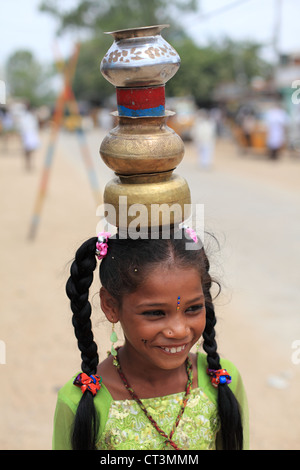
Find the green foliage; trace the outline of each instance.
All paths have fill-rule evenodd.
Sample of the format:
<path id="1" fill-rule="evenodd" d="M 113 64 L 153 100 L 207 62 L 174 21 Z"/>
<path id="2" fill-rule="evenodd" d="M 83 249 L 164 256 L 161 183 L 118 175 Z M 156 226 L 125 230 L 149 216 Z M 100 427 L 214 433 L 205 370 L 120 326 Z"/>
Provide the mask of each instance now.
<path id="1" fill-rule="evenodd" d="M 48 84 L 49 78 L 52 76 L 51 71 L 45 70 L 34 57 L 30 51 L 24 50 L 18 50 L 9 57 L 6 64 L 6 75 L 8 90 L 11 96 L 27 100 L 32 106 L 38 106 L 43 104 L 47 104 L 53 100 L 53 93 Z"/>
<path id="2" fill-rule="evenodd" d="M 268 77 L 272 68 L 259 57 L 260 45 L 249 43 L 239 43 L 226 39 L 220 44 L 213 43 L 205 47 L 199 47 L 190 39 L 186 39 L 176 44 L 172 44 L 180 55 L 181 59 L 181 66 L 178 72 L 168 83 L 166 92 L 170 96 L 181 96 L 188 95 L 193 96 L 199 105 L 209 105 L 213 98 L 214 91 L 219 84 L 226 82 L 242 82 L 246 87 L 253 77 L 259 75 L 264 77 Z"/>
<path id="3" fill-rule="evenodd" d="M 100 71 L 100 62 L 110 46 L 112 42 L 111 37 L 105 36 L 100 39 L 96 38 L 83 42 L 80 46 L 79 56 L 73 82 L 73 90 L 77 99 L 81 100 L 85 100 L 97 105 L 102 104 L 111 95 L 115 94 L 115 89 L 108 81 L 104 79 Z"/>
<path id="4" fill-rule="evenodd" d="M 41 11 L 52 15 L 58 22 L 58 34 L 73 31 L 85 31 L 90 33 L 91 39 L 81 43 L 79 57 L 73 82 L 73 89 L 77 99 L 90 101 L 94 103 L 101 103 L 115 92 L 113 86 L 104 79 L 99 70 L 100 62 L 112 43 L 113 39 L 111 35 L 105 35 L 104 32 L 156 24 L 167 24 L 172 23 L 172 28 L 164 29 L 164 37 L 170 41 L 175 38 L 184 38 L 183 29 L 174 20 L 174 13 L 183 8 L 188 12 L 196 9 L 196 0 L 174 0 L 170 6 L 169 0 L 82 0 L 75 2 L 72 8 L 66 9 L 62 3 L 57 0 L 43 0 L 40 6 Z"/>
<path id="5" fill-rule="evenodd" d="M 198 104 L 202 106 L 212 103 L 214 90 L 220 83 L 236 81 L 238 82 L 242 80 L 245 85 L 249 84 L 251 78 L 258 75 L 267 77 L 270 72 L 270 66 L 259 58 L 259 46 L 255 44 L 241 43 L 232 43 L 228 40 L 224 40 L 222 44 L 212 44 L 206 47 L 199 47 L 189 38 L 181 39 L 177 42 L 172 42 L 172 46 L 176 49 L 181 58 L 181 65 L 179 71 L 166 85 L 166 96 L 193 96 Z M 98 37 L 81 44 L 78 63 L 73 83 L 73 88 L 77 98 L 100 104 L 111 95 L 115 94 L 113 86 L 102 77 L 99 68 L 101 60 L 114 40 L 111 36 L 102 35 L 101 39 Z"/>
<path id="6" fill-rule="evenodd" d="M 180 11 L 196 11 L 196 0 L 174 0 L 170 3 L 169 0 L 106 0 L 78 0 L 72 8 L 68 9 L 63 8 L 63 3 L 56 0 L 43 0 L 40 6 L 40 10 L 46 13 L 49 13 L 57 19 L 59 23 L 58 31 L 61 33 L 71 29 L 87 29 L 96 34 L 105 31 L 157 24 L 165 24 L 172 20 L 172 25 L 176 24 L 176 14 Z"/>
<path id="7" fill-rule="evenodd" d="M 72 29 L 90 31 L 91 39 L 81 44 L 80 53 L 73 85 L 74 91 L 77 98 L 101 104 L 109 96 L 114 94 L 114 87 L 102 77 L 99 68 L 101 60 L 113 42 L 113 37 L 102 32 L 154 24 L 171 24 L 171 27 L 163 30 L 163 36 L 178 52 L 181 58 L 181 67 L 175 76 L 167 83 L 166 92 L 168 96 L 181 96 L 186 95 L 193 96 L 199 105 L 209 104 L 212 100 L 214 90 L 220 83 L 233 81 L 247 85 L 253 76 L 259 75 L 265 77 L 270 73 L 270 67 L 259 58 L 260 45 L 252 43 L 236 43 L 226 38 L 220 43 L 212 43 L 205 47 L 199 47 L 186 33 L 177 20 L 180 16 L 180 12 L 191 12 L 197 10 L 197 0 L 150 0 L 78 0 L 73 7 L 67 10 L 59 0 L 43 0 L 40 9 L 45 12 L 52 14 L 58 21 L 60 34 Z"/>

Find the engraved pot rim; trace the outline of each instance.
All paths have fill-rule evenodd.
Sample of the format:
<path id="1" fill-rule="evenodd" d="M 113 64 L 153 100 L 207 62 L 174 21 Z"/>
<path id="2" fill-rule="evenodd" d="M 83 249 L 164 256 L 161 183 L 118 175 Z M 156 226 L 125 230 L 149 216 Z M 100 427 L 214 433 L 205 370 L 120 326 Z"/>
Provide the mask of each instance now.
<path id="1" fill-rule="evenodd" d="M 123 29 L 113 31 L 105 32 L 104 33 L 104 34 L 111 35 L 114 37 L 115 41 L 118 41 L 123 39 L 127 39 L 139 37 L 150 36 L 160 34 L 163 29 L 169 27 L 169 24 L 163 24 L 161 25 L 155 25 Z"/>

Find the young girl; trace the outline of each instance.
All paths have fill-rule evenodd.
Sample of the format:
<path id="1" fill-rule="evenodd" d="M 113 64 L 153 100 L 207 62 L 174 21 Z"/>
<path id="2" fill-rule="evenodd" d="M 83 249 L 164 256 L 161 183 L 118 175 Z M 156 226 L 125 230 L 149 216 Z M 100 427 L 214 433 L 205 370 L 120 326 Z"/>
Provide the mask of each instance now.
<path id="1" fill-rule="evenodd" d="M 82 359 L 82 373 L 76 375 L 59 391 L 55 415 L 53 442 L 54 449 L 155 450 L 245 449 L 248 445 L 247 401 L 240 375 L 232 363 L 219 358 L 215 337 L 216 318 L 210 290 L 213 282 L 209 273 L 209 263 L 201 242 L 191 230 L 173 230 L 169 239 L 126 239 L 104 233 L 85 242 L 77 251 L 66 288 L 73 314 L 72 320 Z M 91 306 L 88 299 L 97 257 L 102 260 L 100 266 L 100 293 L 101 307 L 112 327 L 119 321 L 124 332 L 125 344 L 116 351 L 112 346 L 112 352 L 100 365 L 91 327 Z M 191 348 L 202 340 L 204 353 L 191 354 Z M 110 340 L 117 342 L 114 329 Z"/>

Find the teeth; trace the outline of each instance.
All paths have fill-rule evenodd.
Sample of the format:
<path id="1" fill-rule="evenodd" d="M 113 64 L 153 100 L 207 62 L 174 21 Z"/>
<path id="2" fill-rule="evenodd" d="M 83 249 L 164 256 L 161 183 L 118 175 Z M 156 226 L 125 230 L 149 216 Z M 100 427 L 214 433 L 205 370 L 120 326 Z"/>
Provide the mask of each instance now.
<path id="1" fill-rule="evenodd" d="M 169 348 L 165 347 L 161 349 L 163 349 L 168 352 L 170 353 L 174 353 L 183 351 L 185 349 L 185 345 L 182 346 Z"/>

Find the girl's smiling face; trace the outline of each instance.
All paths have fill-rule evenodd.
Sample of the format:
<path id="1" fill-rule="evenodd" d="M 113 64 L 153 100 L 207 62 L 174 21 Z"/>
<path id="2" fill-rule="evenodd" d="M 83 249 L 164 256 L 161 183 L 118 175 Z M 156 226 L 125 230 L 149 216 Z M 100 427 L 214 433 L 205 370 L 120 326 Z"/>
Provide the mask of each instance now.
<path id="1" fill-rule="evenodd" d="M 200 275 L 196 269 L 181 268 L 174 265 L 172 266 L 158 267 L 150 271 L 141 287 L 134 292 L 123 297 L 121 307 L 115 303 L 108 313 L 107 304 L 107 292 L 102 291 L 101 297 L 103 310 L 111 321 L 120 321 L 125 337 L 125 347 L 132 357 L 138 354 L 138 362 L 142 360 L 146 367 L 165 369 L 172 369 L 178 367 L 184 363 L 192 346 L 198 341 L 204 331 L 206 319 L 205 302 Z M 178 306 L 178 296 L 181 300 Z"/>

